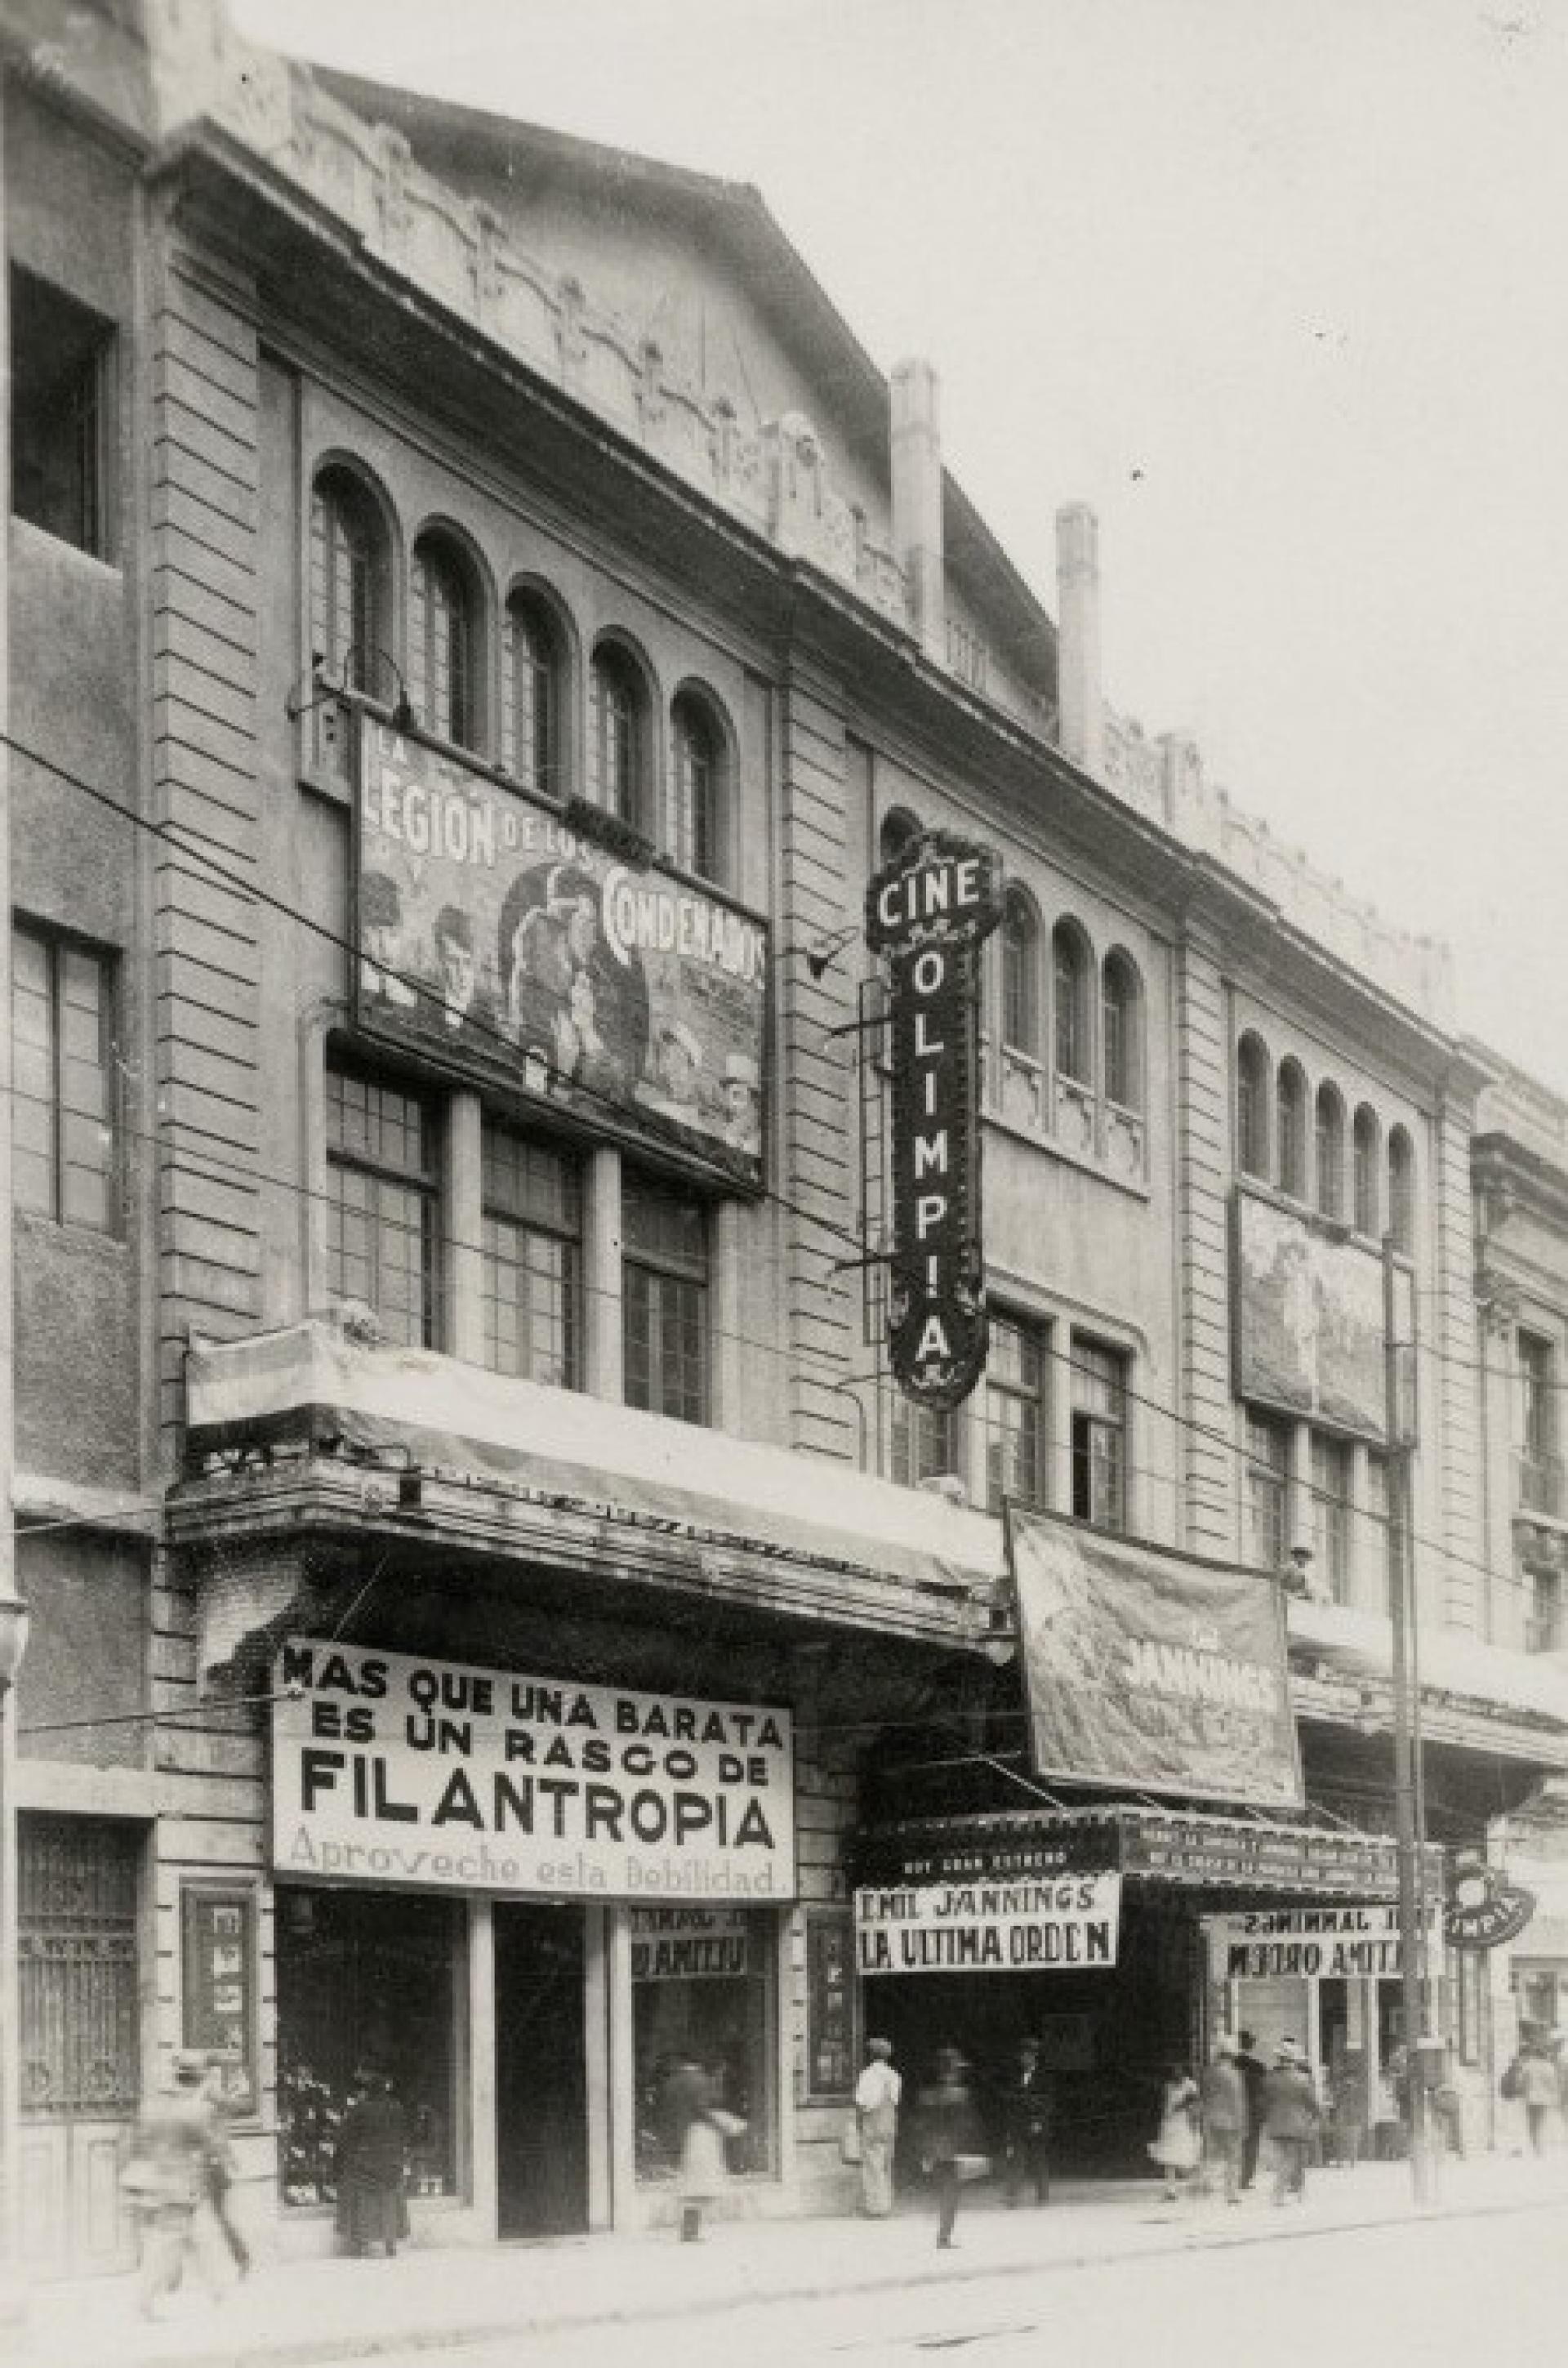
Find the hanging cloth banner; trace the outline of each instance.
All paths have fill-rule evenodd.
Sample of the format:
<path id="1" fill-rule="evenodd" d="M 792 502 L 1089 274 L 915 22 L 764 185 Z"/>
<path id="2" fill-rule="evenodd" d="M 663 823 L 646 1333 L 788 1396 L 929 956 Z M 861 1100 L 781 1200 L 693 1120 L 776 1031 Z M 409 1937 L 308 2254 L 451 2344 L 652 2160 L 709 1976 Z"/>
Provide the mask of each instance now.
<path id="1" fill-rule="evenodd" d="M 1283 1605 L 1278 1588 L 1267 1575 L 1108 1535 L 1060 1519 L 1009 1508 L 1007 1529 L 1035 1772 L 1043 1777 L 1271 1807 L 1301 1805 L 1302 1787 L 1295 1725 L 1289 1690 Z"/>
<path id="2" fill-rule="evenodd" d="M 858 1889 L 855 1895 L 857 1968 L 861 1976 L 933 1972 L 1091 1970 L 1114 1968 L 1117 1961 L 1121 1878 L 1116 1872 L 1096 1871 L 1018 1882 L 918 1884 Z"/>

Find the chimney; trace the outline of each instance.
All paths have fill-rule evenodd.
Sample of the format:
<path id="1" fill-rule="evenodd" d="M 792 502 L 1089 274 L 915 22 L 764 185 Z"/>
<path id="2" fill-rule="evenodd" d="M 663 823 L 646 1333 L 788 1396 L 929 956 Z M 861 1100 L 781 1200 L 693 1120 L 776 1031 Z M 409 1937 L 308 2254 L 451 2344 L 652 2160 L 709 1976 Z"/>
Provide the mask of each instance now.
<path id="1" fill-rule="evenodd" d="M 926 655 L 941 666 L 946 664 L 942 468 L 938 420 L 939 382 L 932 366 L 922 359 L 909 359 L 895 366 L 891 381 L 892 525 L 894 553 L 910 588 L 914 627 Z"/>
<path id="2" fill-rule="evenodd" d="M 1097 518 L 1086 504 L 1066 504 L 1057 511 L 1060 740 L 1064 753 L 1085 771 L 1099 777 L 1104 771 L 1104 705 L 1101 683 Z"/>

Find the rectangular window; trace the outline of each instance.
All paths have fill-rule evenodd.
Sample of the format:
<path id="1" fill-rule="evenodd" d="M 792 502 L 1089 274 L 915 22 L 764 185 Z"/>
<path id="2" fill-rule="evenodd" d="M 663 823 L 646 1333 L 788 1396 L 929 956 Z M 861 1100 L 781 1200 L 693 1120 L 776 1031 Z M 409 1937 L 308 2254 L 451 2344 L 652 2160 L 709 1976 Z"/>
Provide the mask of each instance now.
<path id="1" fill-rule="evenodd" d="M 709 1260 L 706 1212 L 702 1202 L 627 1171 L 622 1192 L 624 1362 L 626 1399 L 630 1405 L 695 1424 L 708 1420 L 708 1337 Z"/>
<path id="2" fill-rule="evenodd" d="M 1551 1340 L 1521 1330 L 1516 1335 L 1518 1396 L 1519 1501 L 1523 1509 L 1558 1515 L 1562 1509 L 1555 1441 L 1555 1358 Z"/>
<path id="3" fill-rule="evenodd" d="M 326 1073 L 328 1282 L 335 1298 L 369 1304 L 396 1343 L 415 1347 L 435 1345 L 439 1209 L 432 1116 L 422 1099 L 353 1073 L 330 1068 Z"/>
<path id="4" fill-rule="evenodd" d="M 1528 1586 L 1526 1649 L 1532 1652 L 1557 1652 L 1563 1645 L 1562 1594 L 1561 1574 L 1552 1569 L 1528 1569 L 1526 1574 Z"/>
<path id="5" fill-rule="evenodd" d="M 111 369 L 114 337 L 112 325 L 48 283 L 15 267 L 10 273 L 12 382 L 11 434 L 12 506 L 16 516 L 96 558 L 112 557 L 108 462 L 112 441 Z"/>
<path id="6" fill-rule="evenodd" d="M 1391 1463 L 1385 1455 L 1369 1452 L 1367 1465 L 1368 1493 L 1367 1552 L 1372 1567 L 1381 1574 L 1381 1609 L 1388 1612 L 1392 1610 L 1399 1568 L 1400 1542 L 1394 1520 Z"/>
<path id="7" fill-rule="evenodd" d="M 1312 1529 L 1316 1581 L 1342 1603 L 1348 1599 L 1350 1579 L 1350 1521 L 1351 1450 L 1343 1440 L 1315 1433 L 1312 1440 Z"/>
<path id="8" fill-rule="evenodd" d="M 13 934 L 13 1188 L 16 1205 L 62 1223 L 108 1232 L 115 1227 L 118 1156 L 113 1076 L 112 999 L 108 962 L 91 951 L 17 925 Z"/>
<path id="9" fill-rule="evenodd" d="M 903 1486 L 916 1486 L 930 1479 L 957 1473 L 957 1425 L 953 1414 L 915 1404 L 895 1387 L 891 1390 L 888 1444 L 890 1478 Z"/>
<path id="10" fill-rule="evenodd" d="M 1006 1315 L 992 1315 L 984 1400 L 987 1506 L 993 1513 L 1000 1513 L 1005 1497 L 1031 1508 L 1043 1506 L 1047 1500 L 1046 1358 L 1045 1336 L 1041 1328 Z"/>
<path id="11" fill-rule="evenodd" d="M 499 1127 L 485 1126 L 483 1150 L 484 1364 L 494 1371 L 569 1389 L 581 1387 L 582 1205 L 577 1165 L 555 1150 Z"/>
<path id="12" fill-rule="evenodd" d="M 1127 1358 L 1117 1350 L 1074 1334 L 1072 1346 L 1072 1457 L 1073 1516 L 1118 1532 L 1127 1526 Z"/>
<path id="13" fill-rule="evenodd" d="M 721 1905 L 701 1910 L 629 1907 L 636 2100 L 636 2170 L 641 2182 L 671 2183 L 678 2177 L 681 2141 L 695 2090 L 693 2066 L 707 2102 L 737 2118 L 745 2127 L 723 2142 L 728 2170 L 763 2175 L 776 2169 L 774 2057 L 777 2014 L 773 1975 L 777 1926 L 773 1912 Z M 700 1926 L 700 1967 L 693 1971 L 693 1921 Z"/>
<path id="14" fill-rule="evenodd" d="M 1288 1547 L 1287 1513 L 1289 1481 L 1289 1429 L 1284 1423 L 1249 1411 L 1246 1416 L 1245 1450 L 1245 1476 L 1247 1524 L 1246 1558 L 1255 1566 L 1278 1574 L 1283 1569 Z"/>

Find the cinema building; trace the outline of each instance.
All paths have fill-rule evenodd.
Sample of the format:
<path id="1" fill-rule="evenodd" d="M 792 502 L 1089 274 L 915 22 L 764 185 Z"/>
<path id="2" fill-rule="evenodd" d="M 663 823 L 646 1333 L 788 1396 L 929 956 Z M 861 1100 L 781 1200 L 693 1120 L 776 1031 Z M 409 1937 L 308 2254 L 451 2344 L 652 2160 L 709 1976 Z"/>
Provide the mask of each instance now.
<path id="1" fill-rule="evenodd" d="M 751 189 L 319 72 L 244 44 L 209 0 L 102 0 L 40 43 L 27 8 L 0 9 L 11 367 L 5 794 L 15 1122 L 0 1221 L 16 1306 L 6 1466 L 31 1635 L 6 1714 L 0 2082 L 21 2254 L 41 2274 L 124 2261 L 115 2165 L 137 2104 L 185 2044 L 224 2064 L 249 2219 L 285 2254 L 332 2246 L 335 2132 L 366 2066 L 387 2072 L 411 2115 L 418 2242 L 642 2226 L 671 2211 L 668 2069 L 699 2055 L 745 2129 L 730 2154 L 735 2210 L 840 2210 L 851 2198 L 837 2145 L 868 2019 L 888 2022 L 912 2071 L 940 2033 L 988 2064 L 1028 2027 L 1121 2115 L 1078 2159 L 1124 2160 L 1158 2059 L 1229 2020 L 1300 2032 L 1372 2128 L 1396 2014 L 1381 1964 L 1227 1977 L 1214 1917 L 1386 1903 L 1391 1761 L 1380 1242 L 1392 1234 L 1414 1355 L 1427 1816 L 1434 1842 L 1487 1850 L 1568 1763 L 1568 1690 L 1484 1510 L 1471 1149 L 1498 1065 L 1458 1033 L 1439 951 L 1392 929 L 1211 788 L 1189 742 L 1148 739 L 1103 699 L 1095 519 L 1067 510 L 1049 609 L 942 466 L 935 373 L 915 361 L 883 378 Z M 1312 1542 L 1313 1590 L 1284 1612 L 1302 1783 L 1289 1804 L 1245 1811 L 1040 1770 L 1004 1549 L 1004 1503 L 1249 1574 L 1271 1618 L 1292 1542 Z M 980 980 L 988 1365 L 957 1414 L 919 1413 L 886 1379 L 887 1057 L 862 900 L 878 867 L 938 826 L 984 847 L 1002 882 Z M 1018 1881 L 1117 1885 L 1116 1957 L 1038 1930 L 1017 1964 L 856 1975 L 854 1894 L 908 1884 Z M 1504 1956 L 1443 1964 L 1439 2010 L 1482 2140 L 1518 2010 Z"/>

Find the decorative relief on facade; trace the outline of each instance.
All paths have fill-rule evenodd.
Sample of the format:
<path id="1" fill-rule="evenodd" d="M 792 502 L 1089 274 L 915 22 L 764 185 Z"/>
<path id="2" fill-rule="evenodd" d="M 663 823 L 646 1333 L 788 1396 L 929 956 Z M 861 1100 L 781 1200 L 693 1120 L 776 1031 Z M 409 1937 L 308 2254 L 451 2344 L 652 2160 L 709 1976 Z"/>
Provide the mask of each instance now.
<path id="1" fill-rule="evenodd" d="M 1060 1075 L 1056 1080 L 1056 1133 L 1063 1147 L 1081 1158 L 1094 1158 L 1096 1152 L 1096 1099 L 1091 1087 Z"/>

